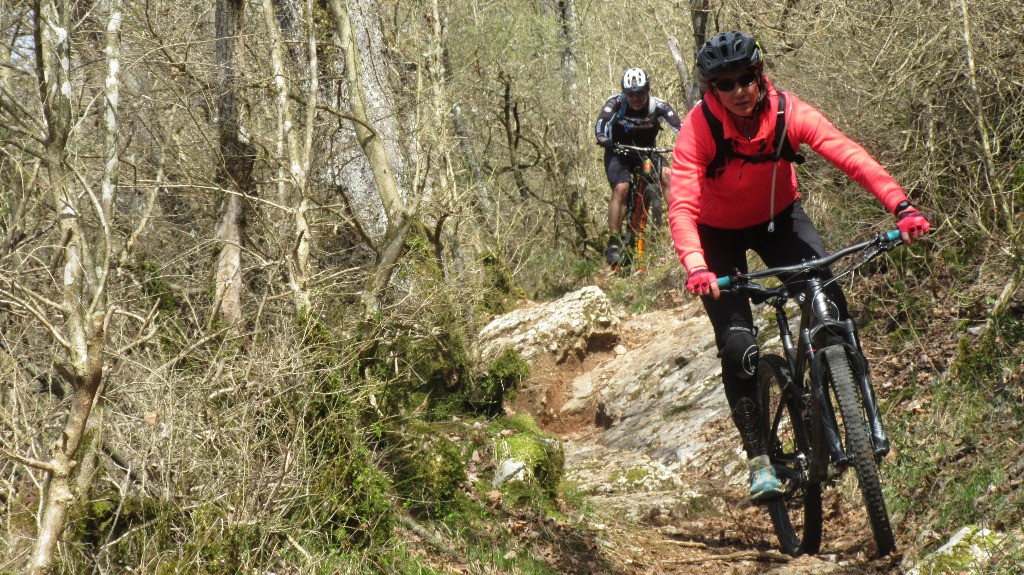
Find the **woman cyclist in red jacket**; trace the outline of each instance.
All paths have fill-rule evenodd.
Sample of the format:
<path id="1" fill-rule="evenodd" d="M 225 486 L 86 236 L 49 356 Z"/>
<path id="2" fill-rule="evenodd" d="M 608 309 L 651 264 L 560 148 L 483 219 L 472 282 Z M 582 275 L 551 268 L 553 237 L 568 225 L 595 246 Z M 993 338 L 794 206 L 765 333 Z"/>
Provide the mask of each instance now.
<path id="1" fill-rule="evenodd" d="M 746 250 L 754 250 L 769 267 L 789 265 L 826 254 L 821 237 L 801 207 L 793 163 L 802 160 L 796 152 L 804 143 L 877 197 L 887 210 L 895 214 L 902 239 L 907 244 L 928 232 L 930 223 L 908 200 L 902 188 L 865 149 L 835 128 L 818 110 L 787 92 L 782 95 L 763 74 L 763 52 L 757 40 L 742 32 L 732 31 L 715 35 L 700 48 L 697 59 L 705 90 L 702 101 L 687 113 L 676 143 L 670 183 L 669 221 L 678 257 L 688 272 L 687 291 L 700 296 L 714 328 L 721 361 L 724 390 L 748 458 L 753 501 L 781 494 L 782 486 L 767 458 L 755 380 L 758 350 L 749 300 L 744 296 L 719 293 L 716 277 L 747 269 Z M 846 316 L 846 302 L 840 289 L 833 289 L 830 295 Z"/>

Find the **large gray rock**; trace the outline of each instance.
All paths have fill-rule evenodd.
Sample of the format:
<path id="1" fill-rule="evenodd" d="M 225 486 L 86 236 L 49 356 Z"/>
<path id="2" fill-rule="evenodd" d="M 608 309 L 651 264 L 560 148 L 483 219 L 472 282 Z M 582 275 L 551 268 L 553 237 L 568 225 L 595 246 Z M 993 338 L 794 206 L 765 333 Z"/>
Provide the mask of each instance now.
<path id="1" fill-rule="evenodd" d="M 662 334 L 647 340 L 637 339 L 637 343 L 597 370 L 582 375 L 573 382 L 572 390 L 561 411 L 567 414 L 595 409 L 601 414 L 607 428 L 600 434 L 599 442 L 610 447 L 642 451 L 659 461 L 678 470 L 702 471 L 723 468 L 729 481 L 739 484 L 746 480 L 739 438 L 731 424 L 728 407 L 720 381 L 720 366 L 711 325 L 696 302 L 677 310 L 655 312 L 635 317 L 623 322 L 623 328 L 640 333 Z"/>
<path id="2" fill-rule="evenodd" d="M 745 460 L 738 435 L 732 424 L 720 380 L 720 366 L 712 328 L 698 300 L 691 300 L 677 309 L 634 315 L 615 310 L 601 289 L 591 286 L 567 295 L 557 301 L 532 305 L 495 319 L 481 331 L 479 339 L 482 359 L 486 362 L 509 348 L 515 349 L 535 367 L 540 360 L 564 361 L 571 356 L 582 360 L 595 351 L 603 352 L 588 360 L 588 369 L 578 371 L 574 379 L 560 380 L 561 376 L 573 374 L 571 369 L 557 375 L 541 369 L 531 392 L 552 400 L 543 405 L 548 423 L 555 420 L 597 423 L 588 438 L 613 449 L 639 451 L 678 472 L 706 472 L 723 468 L 726 481 L 738 485 L 747 482 Z"/>
<path id="3" fill-rule="evenodd" d="M 609 346 L 616 339 L 619 320 L 614 313 L 610 302 L 602 290 L 595 286 L 589 286 L 551 302 L 531 305 L 514 311 L 495 319 L 481 330 L 479 337 L 481 359 L 485 363 L 491 361 L 507 349 L 515 349 L 526 360 L 548 353 L 560 362 L 574 355 L 580 357 L 595 346 Z"/>

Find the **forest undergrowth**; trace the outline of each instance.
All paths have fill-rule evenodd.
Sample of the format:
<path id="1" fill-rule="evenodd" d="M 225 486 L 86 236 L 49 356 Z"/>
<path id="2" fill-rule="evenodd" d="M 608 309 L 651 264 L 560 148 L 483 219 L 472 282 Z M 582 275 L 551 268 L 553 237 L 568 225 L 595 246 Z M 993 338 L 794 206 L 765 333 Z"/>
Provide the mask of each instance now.
<path id="1" fill-rule="evenodd" d="M 1013 531 L 1023 515 L 1024 303 L 1021 292 L 1024 100 L 1020 3 L 853 0 L 823 4 L 637 0 L 628 11 L 619 2 L 454 0 L 208 1 L 0 2 L 0 364 L 0 573 L 278 574 L 623 573 L 626 568 L 601 533 L 587 526 L 591 502 L 560 478 L 560 443 L 527 415 L 506 412 L 532 367 L 513 351 L 484 360 L 477 345 L 481 327 L 505 312 L 597 284 L 622 314 L 669 313 L 691 302 L 669 238 L 654 244 L 647 274 L 615 278 L 603 262 L 609 189 L 592 127 L 603 102 L 621 88 L 622 70 L 640 65 L 653 78 L 652 91 L 683 115 L 699 95 L 692 50 L 717 30 L 747 29 L 762 41 L 766 74 L 817 108 L 881 162 L 936 225 L 929 239 L 880 259 L 845 281 L 897 448 L 886 463 L 886 495 L 910 559 L 938 548 L 954 524 Z M 893 225 L 872 196 L 811 153 L 798 171 L 805 208 L 833 247 Z M 499 452 L 523 456 L 537 481 L 493 485 Z"/>

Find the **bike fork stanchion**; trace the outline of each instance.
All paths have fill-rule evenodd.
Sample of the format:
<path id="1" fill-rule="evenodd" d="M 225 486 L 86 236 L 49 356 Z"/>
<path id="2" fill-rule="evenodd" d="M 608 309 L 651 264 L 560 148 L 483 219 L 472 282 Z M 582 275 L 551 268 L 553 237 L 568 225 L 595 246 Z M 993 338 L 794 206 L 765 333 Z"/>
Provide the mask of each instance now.
<path id="1" fill-rule="evenodd" d="M 647 219 L 646 206 L 643 197 L 643 186 L 638 186 L 637 205 L 634 218 L 635 222 L 636 246 L 636 251 L 635 258 L 637 262 L 637 271 L 641 273 L 645 271 L 645 235 Z"/>
<path id="2" fill-rule="evenodd" d="M 852 320 L 848 319 L 843 321 L 846 344 L 846 353 L 853 371 L 855 382 L 859 391 L 863 407 L 867 417 L 872 446 L 877 460 L 879 460 L 889 453 L 890 449 L 888 437 L 881 416 L 874 388 L 870 379 L 868 362 L 859 345 L 856 335 L 856 326 Z"/>

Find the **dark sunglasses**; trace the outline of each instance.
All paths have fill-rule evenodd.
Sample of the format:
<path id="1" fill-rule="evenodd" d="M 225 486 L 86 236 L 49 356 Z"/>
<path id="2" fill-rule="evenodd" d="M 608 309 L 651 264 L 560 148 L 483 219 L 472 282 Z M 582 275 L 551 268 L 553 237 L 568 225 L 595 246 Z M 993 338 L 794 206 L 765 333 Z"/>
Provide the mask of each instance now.
<path id="1" fill-rule="evenodd" d="M 716 79 L 711 82 L 716 91 L 723 92 L 732 92 L 738 84 L 742 88 L 748 87 L 758 80 L 757 72 L 752 70 L 736 78 L 732 78 Z"/>

